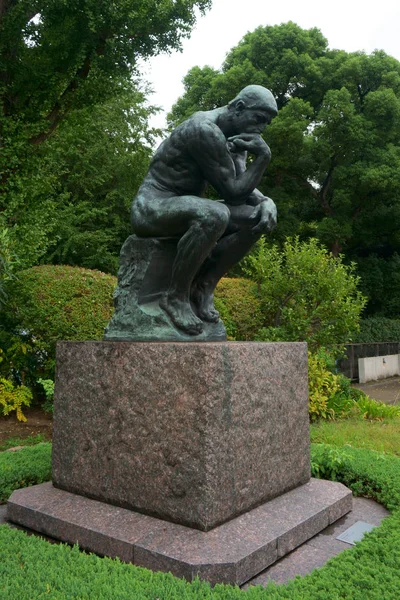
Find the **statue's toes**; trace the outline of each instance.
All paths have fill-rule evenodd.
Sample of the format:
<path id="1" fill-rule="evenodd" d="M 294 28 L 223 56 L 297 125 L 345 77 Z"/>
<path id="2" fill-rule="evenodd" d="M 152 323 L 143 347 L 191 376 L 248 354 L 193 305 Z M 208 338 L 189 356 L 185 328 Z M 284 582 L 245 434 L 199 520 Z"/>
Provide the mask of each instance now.
<path id="1" fill-rule="evenodd" d="M 203 324 L 200 319 L 195 318 L 197 319 L 190 322 L 182 322 L 181 325 L 181 329 L 182 329 L 191 335 L 197 335 L 203 332 Z"/>
<path id="2" fill-rule="evenodd" d="M 213 310 L 202 311 L 200 315 L 199 315 L 202 320 L 208 322 L 213 323 L 217 323 L 219 320 L 219 313 L 215 309 L 211 309 Z"/>

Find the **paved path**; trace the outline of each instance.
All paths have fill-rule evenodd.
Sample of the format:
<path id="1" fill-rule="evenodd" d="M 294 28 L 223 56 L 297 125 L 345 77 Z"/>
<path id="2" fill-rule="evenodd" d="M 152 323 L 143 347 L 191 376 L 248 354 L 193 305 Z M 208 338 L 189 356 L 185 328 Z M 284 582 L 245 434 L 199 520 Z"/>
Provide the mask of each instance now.
<path id="1" fill-rule="evenodd" d="M 363 391 L 375 400 L 393 405 L 400 405 L 400 377 L 393 377 L 387 379 L 360 384 L 353 384 L 353 387 L 360 389 Z"/>

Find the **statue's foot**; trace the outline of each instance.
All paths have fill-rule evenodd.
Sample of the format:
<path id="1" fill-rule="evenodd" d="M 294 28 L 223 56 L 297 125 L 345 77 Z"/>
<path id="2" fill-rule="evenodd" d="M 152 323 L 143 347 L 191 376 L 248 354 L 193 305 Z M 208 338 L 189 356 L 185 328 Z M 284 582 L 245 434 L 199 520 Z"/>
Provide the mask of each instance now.
<path id="1" fill-rule="evenodd" d="M 191 298 L 196 310 L 197 315 L 199 316 L 202 321 L 213 323 L 217 323 L 219 320 L 219 312 L 215 309 L 214 304 L 214 294 L 206 291 L 203 286 L 194 286 L 192 289 Z"/>
<path id="2" fill-rule="evenodd" d="M 203 332 L 203 323 L 193 312 L 188 302 L 184 302 L 178 299 L 169 297 L 165 293 L 160 300 L 159 305 L 169 316 L 176 327 L 181 330 L 190 335 L 197 335 Z"/>

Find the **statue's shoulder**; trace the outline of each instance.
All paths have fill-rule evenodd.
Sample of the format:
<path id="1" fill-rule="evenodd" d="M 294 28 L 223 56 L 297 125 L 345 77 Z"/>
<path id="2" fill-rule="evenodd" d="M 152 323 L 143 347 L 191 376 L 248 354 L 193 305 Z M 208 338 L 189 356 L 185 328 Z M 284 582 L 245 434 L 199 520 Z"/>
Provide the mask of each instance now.
<path id="1" fill-rule="evenodd" d="M 187 133 L 189 133 L 191 137 L 195 137 L 204 140 L 210 140 L 210 142 L 215 142 L 219 139 L 224 140 L 224 136 L 221 130 L 216 123 L 211 111 L 198 111 L 192 115 L 185 121 L 182 123 L 185 127 Z"/>

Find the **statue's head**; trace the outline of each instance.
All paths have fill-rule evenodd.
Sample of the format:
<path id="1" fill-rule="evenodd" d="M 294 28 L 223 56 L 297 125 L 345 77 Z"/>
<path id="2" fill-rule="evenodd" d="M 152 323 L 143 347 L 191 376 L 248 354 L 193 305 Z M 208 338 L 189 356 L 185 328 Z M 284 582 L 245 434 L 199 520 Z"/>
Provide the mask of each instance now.
<path id="1" fill-rule="evenodd" d="M 244 133 L 262 133 L 266 125 L 270 123 L 273 117 L 277 116 L 278 110 L 275 99 L 270 90 L 258 85 L 249 85 L 242 89 L 238 95 L 228 104 L 231 124 L 235 130 L 235 134 Z"/>

